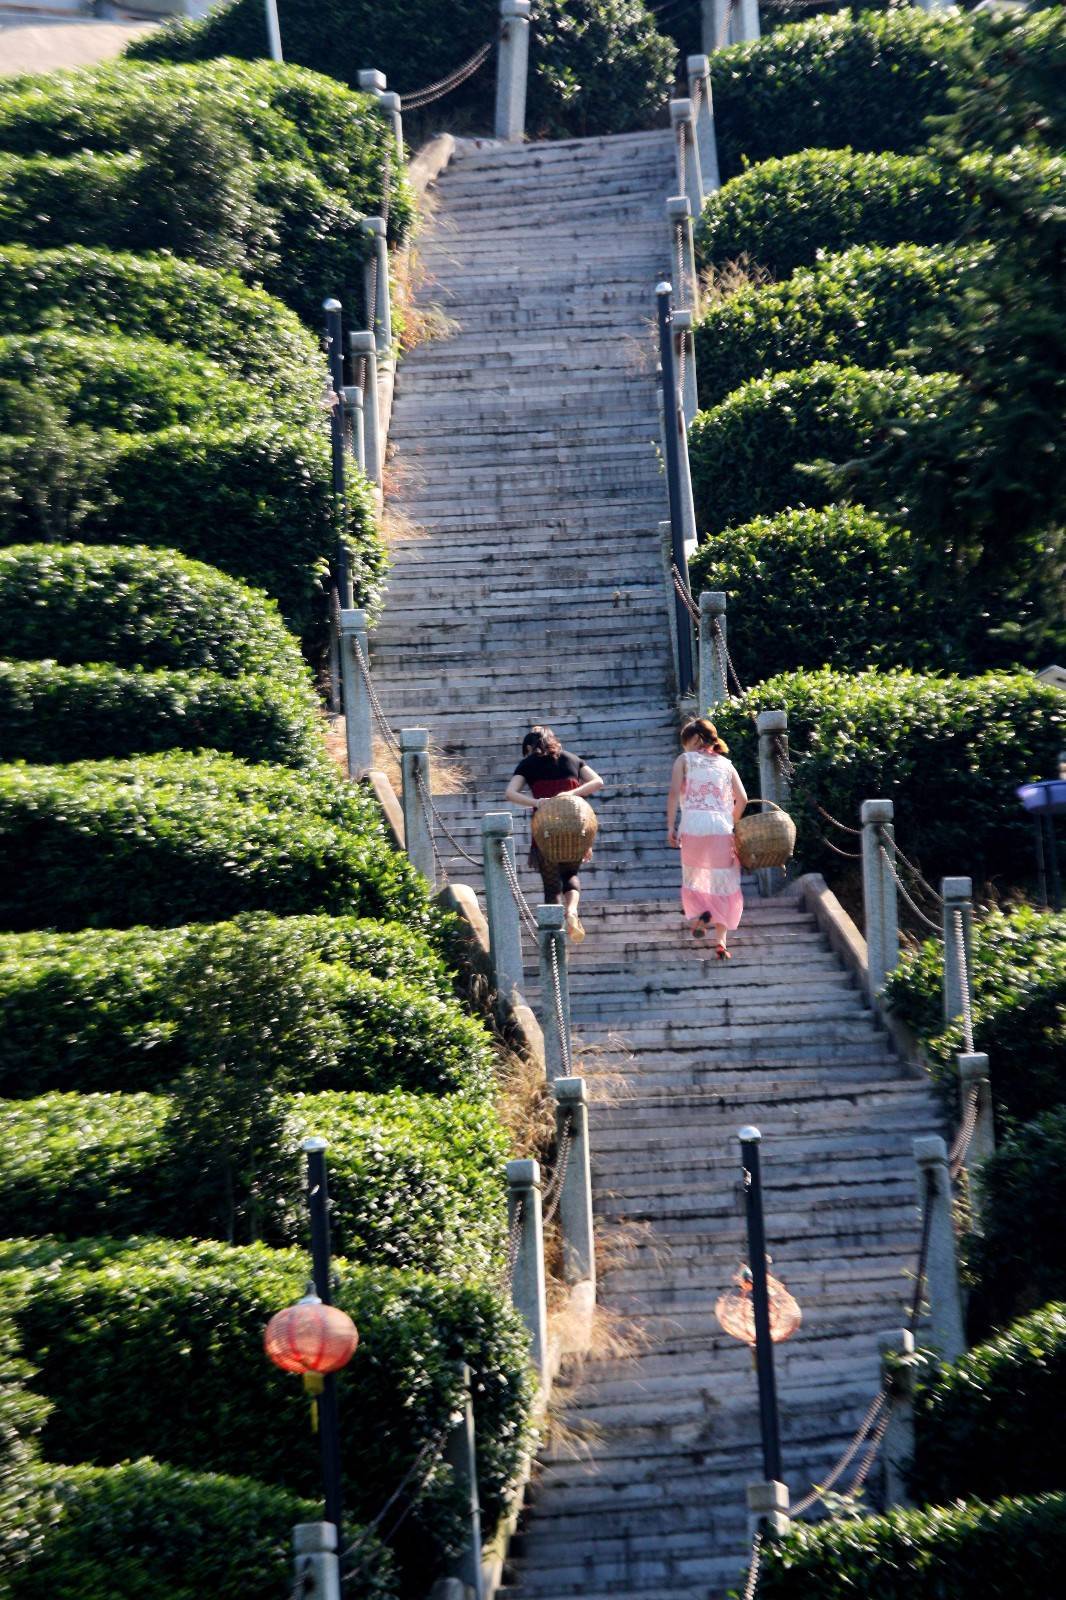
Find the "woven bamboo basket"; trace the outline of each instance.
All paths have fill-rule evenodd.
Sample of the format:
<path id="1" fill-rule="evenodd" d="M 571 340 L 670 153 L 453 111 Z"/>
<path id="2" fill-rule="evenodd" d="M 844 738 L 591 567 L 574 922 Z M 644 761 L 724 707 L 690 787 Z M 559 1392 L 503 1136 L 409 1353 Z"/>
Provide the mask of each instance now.
<path id="1" fill-rule="evenodd" d="M 580 863 L 592 847 L 598 831 L 597 818 L 591 807 L 584 798 L 568 793 L 563 793 L 538 803 L 532 822 L 533 838 L 544 859 L 552 863 Z"/>
<path id="2" fill-rule="evenodd" d="M 774 803 L 766 800 L 753 800 L 748 803 L 770 808 L 765 814 L 743 816 L 736 822 L 735 839 L 737 854 L 743 867 L 753 869 L 785 866 L 793 855 L 796 838 L 796 827 L 790 816 Z"/>

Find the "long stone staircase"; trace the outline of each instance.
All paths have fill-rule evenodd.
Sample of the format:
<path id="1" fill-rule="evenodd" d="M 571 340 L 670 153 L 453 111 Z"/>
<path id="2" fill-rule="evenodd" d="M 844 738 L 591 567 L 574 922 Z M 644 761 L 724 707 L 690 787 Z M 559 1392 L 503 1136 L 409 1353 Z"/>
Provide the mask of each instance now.
<path id="1" fill-rule="evenodd" d="M 694 944 L 679 918 L 677 855 L 665 846 L 665 788 L 677 745 L 657 525 L 664 514 L 653 356 L 654 285 L 671 263 L 663 200 L 674 184 L 667 133 L 520 147 L 464 145 L 438 185 L 436 216 L 420 249 L 427 276 L 422 295 L 452 318 L 451 336 L 420 345 L 403 363 L 393 420 L 390 503 L 409 528 L 396 543 L 385 620 L 375 635 L 372 668 L 392 725 L 428 726 L 438 749 L 468 772 L 466 790 L 436 801 L 455 840 L 477 859 L 481 814 L 498 808 L 527 725 L 547 721 L 606 778 L 596 859 L 584 875 L 587 942 L 571 952 L 572 1019 L 592 1088 L 591 1142 L 601 1263 L 600 1300 L 622 1344 L 567 1374 L 557 1438 L 545 1448 L 508 1573 L 511 1600 L 684 1595 L 716 1600 L 738 1584 L 746 1550 L 744 1485 L 761 1476 L 755 1386 L 749 1354 L 719 1332 L 713 1306 L 744 1254 L 736 1129 L 752 1121 L 763 1129 L 767 1219 L 774 1264 L 805 1311 L 801 1333 L 777 1351 L 785 1468 L 794 1498 L 825 1475 L 878 1387 L 877 1333 L 899 1327 L 918 1242 L 911 1138 L 937 1128 L 927 1089 L 906 1075 L 862 998 L 793 891 L 748 905 L 729 965 Z M 480 888 L 478 871 L 441 838 L 450 875 Z"/>

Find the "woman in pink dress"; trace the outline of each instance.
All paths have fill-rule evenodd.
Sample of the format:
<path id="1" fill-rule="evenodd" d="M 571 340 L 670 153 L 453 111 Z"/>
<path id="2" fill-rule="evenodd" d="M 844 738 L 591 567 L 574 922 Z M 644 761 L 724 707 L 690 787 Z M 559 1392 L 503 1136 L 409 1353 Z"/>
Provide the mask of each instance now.
<path id="1" fill-rule="evenodd" d="M 743 909 L 739 860 L 735 850 L 734 827 L 749 798 L 739 777 L 728 758 L 728 748 L 709 719 L 697 717 L 683 726 L 680 736 L 683 752 L 674 763 L 667 805 L 667 841 L 671 847 L 680 846 L 682 871 L 681 905 L 694 937 L 703 938 L 711 925 L 714 929 L 718 959 L 729 959 L 728 932 L 739 925 Z M 680 827 L 675 826 L 679 805 L 681 812 Z"/>

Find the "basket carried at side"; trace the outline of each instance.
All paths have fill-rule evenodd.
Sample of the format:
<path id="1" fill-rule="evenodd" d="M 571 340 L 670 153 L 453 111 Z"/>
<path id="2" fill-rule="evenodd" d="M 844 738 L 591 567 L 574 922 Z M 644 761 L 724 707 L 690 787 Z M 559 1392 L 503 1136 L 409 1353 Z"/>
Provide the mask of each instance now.
<path id="1" fill-rule="evenodd" d="M 784 867 L 793 856 L 796 838 L 796 827 L 791 817 L 773 802 L 765 800 L 752 800 L 748 805 L 760 805 L 770 808 L 765 814 L 741 816 L 735 827 L 735 841 L 737 854 L 743 867 L 750 869 Z"/>
<path id="2" fill-rule="evenodd" d="M 568 793 L 563 793 L 539 802 L 533 816 L 532 827 L 534 841 L 543 858 L 550 863 L 580 863 L 592 847 L 598 831 L 598 821 L 591 807 L 584 798 Z"/>

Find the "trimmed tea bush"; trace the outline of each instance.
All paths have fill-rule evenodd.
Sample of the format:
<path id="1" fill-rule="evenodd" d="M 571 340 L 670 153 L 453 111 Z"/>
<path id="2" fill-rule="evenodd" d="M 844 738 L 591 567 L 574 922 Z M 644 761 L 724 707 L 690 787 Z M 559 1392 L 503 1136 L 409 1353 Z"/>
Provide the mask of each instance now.
<path id="1" fill-rule="evenodd" d="M 886 12 L 845 10 L 777 28 L 754 43 L 728 47 L 711 57 L 716 128 L 723 176 L 733 176 L 743 165 L 797 152 L 812 146 L 873 151 L 911 151 L 926 143 L 925 118 L 949 111 L 949 89 L 960 75 L 959 46 L 975 32 L 970 21 L 908 8 Z"/>
<path id="2" fill-rule="evenodd" d="M 882 1516 L 826 1521 L 812 1527 L 795 1523 L 783 1539 L 770 1542 L 765 1548 L 759 1592 L 768 1600 L 850 1600 L 857 1594 L 876 1595 L 877 1600 L 1001 1600 L 1005 1583 L 1044 1594 L 1049 1574 L 1066 1570 L 1066 1493 L 1031 1498 L 887 1513 Z"/>
<path id="3" fill-rule="evenodd" d="M 1052 1304 L 1013 1325 L 997 1339 L 972 1349 L 953 1365 L 941 1368 L 918 1387 L 915 1406 L 916 1442 L 911 1488 L 918 1501 L 945 1504 L 957 1498 L 993 1499 L 1003 1495 L 1033 1494 L 1063 1483 L 1066 1453 L 1059 1422 L 1066 1404 L 1066 1304 Z"/>
<path id="4" fill-rule="evenodd" d="M 306 1399 L 298 1381 L 276 1370 L 262 1355 L 262 1331 L 271 1314 L 305 1293 L 308 1262 L 305 1251 L 132 1240 L 97 1240 L 67 1247 L 44 1239 L 0 1247 L 3 1289 L 24 1346 L 40 1359 L 34 1387 L 56 1405 L 42 1435 L 44 1450 L 62 1459 L 106 1465 L 147 1453 L 176 1466 L 229 1473 L 254 1462 L 262 1479 L 304 1494 L 318 1492 L 317 1452 L 293 1447 L 306 1433 Z M 338 1302 L 361 1332 L 358 1353 L 338 1388 L 346 1499 L 355 1520 L 371 1519 L 400 1482 L 422 1446 L 437 1438 L 455 1407 L 460 1358 L 471 1367 L 482 1517 L 487 1530 L 494 1527 L 516 1478 L 525 1445 L 531 1390 L 527 1331 L 509 1301 L 487 1288 L 376 1268 L 355 1268 L 338 1258 Z M 452 1532 L 449 1470 L 439 1465 L 402 1532 L 403 1559 L 441 1545 L 424 1534 Z M 152 1351 L 151 1383 L 130 1383 L 129 1354 L 135 1348 Z"/>
<path id="5" fill-rule="evenodd" d="M 796 766 L 793 813 L 798 827 L 797 857 L 808 870 L 832 866 L 834 859 L 819 840 L 823 820 L 812 812 L 815 801 L 845 823 L 858 826 L 860 802 L 875 796 L 895 802 L 896 834 L 902 849 L 930 876 L 967 871 L 976 879 L 1031 868 L 1031 829 L 1014 794 L 1018 784 L 1053 769 L 1066 727 L 1066 704 L 1060 692 L 1026 674 L 991 673 L 971 678 L 921 676 L 910 671 L 866 672 L 851 676 L 827 669 L 781 675 L 765 682 L 719 711 L 716 720 L 744 772 L 754 770 L 753 712 L 781 707 L 788 712 L 790 746 Z"/>
<path id="6" fill-rule="evenodd" d="M 0 247 L 0 328 L 11 335 L 73 326 L 75 333 L 93 329 L 178 344 L 185 351 L 201 352 L 262 390 L 275 416 L 301 418 L 319 414 L 326 368 L 316 338 L 281 301 L 241 282 L 234 273 L 223 273 L 182 260 L 78 246 L 38 251 L 21 246 Z"/>
<path id="7" fill-rule="evenodd" d="M 755 518 L 793 508 L 825 506 L 834 497 L 824 473 L 802 470 L 822 460 L 838 463 L 869 455 L 892 427 L 944 405 L 957 385 L 954 376 L 943 374 L 920 375 L 905 369 L 873 370 L 820 363 L 806 369 L 748 381 L 715 407 L 697 414 L 691 426 L 689 450 L 699 533 L 714 535 Z"/>
<path id="8" fill-rule="evenodd" d="M 489 1107 L 454 1097 L 442 1100 L 396 1091 L 385 1095 L 333 1093 L 287 1097 L 279 1161 L 282 1180 L 265 1243 L 308 1245 L 301 1141 L 310 1134 L 328 1133 L 332 1237 L 336 1250 L 358 1264 L 420 1270 L 447 1277 L 488 1276 L 501 1265 L 505 1222 L 503 1170 L 510 1153 L 510 1141 Z M 0 1215 L 5 1236 L 31 1231 L 74 1238 L 99 1232 L 161 1234 L 176 1237 L 222 1237 L 214 1195 L 202 1179 L 205 1151 L 186 1145 L 180 1113 L 166 1097 L 143 1094 L 54 1094 L 23 1102 L 0 1101 Z"/>
<path id="9" fill-rule="evenodd" d="M 799 268 L 784 283 L 748 286 L 710 307 L 695 327 L 699 394 L 706 409 L 751 378 L 828 361 L 874 368 L 892 363 L 906 348 L 908 362 L 926 368 L 935 357 L 925 351 L 911 353 L 909 348 L 924 319 L 935 313 L 950 315 L 972 274 L 988 254 L 982 247 L 920 246 L 905 244 L 891 247 L 858 246 L 806 268 Z"/>
<path id="10" fill-rule="evenodd" d="M 205 963 L 204 949 L 229 936 L 265 969 L 272 952 L 287 950 L 304 964 L 325 961 L 376 981 L 373 993 L 384 1012 L 393 1000 L 390 1023 L 376 1042 L 361 1029 L 355 1065 L 387 1085 L 389 1072 L 409 1061 L 412 1072 L 430 1019 L 436 1024 L 435 1048 L 443 1048 L 457 1067 L 466 1058 L 466 1082 L 489 1070 L 485 1035 L 451 1003 L 450 981 L 446 969 L 423 935 L 400 926 L 347 916 L 293 916 L 279 919 L 251 912 L 228 924 L 97 930 L 76 934 L 34 933 L 0 935 L 0 996 L 6 1024 L 0 1038 L 0 1095 L 25 1097 L 51 1089 L 165 1089 L 193 1063 L 179 1011 L 176 976 L 182 967 Z M 349 1024 L 335 1018 L 340 999 L 328 1011 L 310 1012 L 324 1040 Z M 411 1042 L 397 1051 L 396 1039 L 416 1018 L 426 1016 L 421 1026 L 413 1026 Z M 308 1062 L 296 1063 L 302 1087 L 308 1083 Z M 432 1058 L 426 1064 L 429 1082 L 439 1067 Z"/>
<path id="11" fill-rule="evenodd" d="M 46 1507 L 39 1553 L 13 1575 L 5 1593 L 13 1600 L 109 1600 L 118 1592 L 127 1600 L 199 1600 L 214 1587 L 229 1600 L 257 1600 L 286 1593 L 292 1582 L 291 1529 L 296 1523 L 318 1520 L 321 1503 L 254 1480 L 172 1468 L 144 1458 L 110 1467 L 40 1465 L 31 1474 Z M 357 1578 L 360 1594 L 379 1600 L 394 1600 L 398 1589 L 392 1556 L 371 1531 L 346 1527 L 347 1536 L 358 1535 L 360 1550 Z"/>
<path id="12" fill-rule="evenodd" d="M 706 199 L 697 228 L 697 249 L 701 265 L 717 265 L 743 257 L 779 276 L 855 245 L 942 244 L 956 239 L 965 221 L 966 203 L 953 178 L 929 155 L 866 154 L 843 150 L 806 149 L 796 154 L 764 162 L 735 177 Z"/>
<path id="13" fill-rule="evenodd" d="M 52 662 L 0 662 L 0 746 L 8 759 L 41 762 L 123 757 L 172 750 L 218 750 L 250 761 L 277 762 L 290 767 L 326 767 L 329 763 L 313 692 L 308 683 L 301 692 L 270 678 L 250 677 L 227 679 L 213 673 L 128 670 L 114 667 L 59 666 Z"/>
<path id="14" fill-rule="evenodd" d="M 975 919 L 973 930 L 971 991 L 975 1049 L 988 1053 L 993 1063 L 992 1088 L 998 1116 L 1025 1120 L 1066 1101 L 1066 915 L 1044 914 L 1024 905 L 1006 912 L 991 910 Z M 899 968 L 890 978 L 886 993 L 890 1005 L 921 1038 L 935 1077 L 953 1111 L 957 1107 L 956 1055 L 963 1047 L 961 1026 L 944 1029 L 942 1011 L 942 949 L 929 939 L 916 950 L 905 952 Z"/>
<path id="15" fill-rule="evenodd" d="M 1066 1107 L 1061 1106 L 1036 1117 L 999 1144 L 994 1154 L 982 1163 L 977 1181 L 981 1198 L 981 1234 L 968 1237 L 965 1251 L 972 1286 L 967 1315 L 972 1333 L 982 1336 L 1051 1301 L 1066 1301 L 1066 1233 L 1058 1222 L 1066 1213 Z"/>
<path id="16" fill-rule="evenodd" d="M 941 669 L 968 665 L 959 627 L 953 635 L 947 623 L 957 612 L 949 604 L 943 564 L 907 530 L 859 507 L 830 506 L 825 509 L 790 511 L 748 522 L 702 544 L 689 566 L 693 594 L 715 589 L 728 594 L 728 619 L 733 652 L 742 655 L 753 678 L 828 665 L 838 670 L 906 665 Z"/>
<path id="17" fill-rule="evenodd" d="M 244 910 L 269 909 L 281 914 L 314 910 L 403 917 L 423 926 L 428 915 L 426 889 L 406 860 L 387 845 L 379 810 L 367 793 L 325 776 L 243 763 L 231 757 L 171 754 L 127 760 L 75 763 L 64 767 L 11 765 L 0 769 L 0 926 L 15 931 L 45 924 L 58 929 L 179 923 L 228 917 Z"/>

